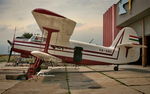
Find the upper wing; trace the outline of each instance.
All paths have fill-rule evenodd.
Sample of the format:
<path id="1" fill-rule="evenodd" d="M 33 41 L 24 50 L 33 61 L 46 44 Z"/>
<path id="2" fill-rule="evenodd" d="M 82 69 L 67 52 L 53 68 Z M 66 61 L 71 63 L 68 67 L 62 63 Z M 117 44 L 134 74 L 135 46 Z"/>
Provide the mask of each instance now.
<path id="1" fill-rule="evenodd" d="M 46 37 L 47 33 L 46 33 L 44 28 L 50 28 L 48 29 L 58 30 L 58 32 L 53 32 L 51 36 L 50 43 L 51 45 L 64 46 L 70 45 L 69 44 L 69 40 L 72 34 L 76 24 L 77 23 L 67 18 L 52 12 L 47 10 L 41 9 L 36 9 L 32 11 L 32 13 L 35 18 L 35 19 L 39 26 L 42 32 L 43 32 L 45 37 Z"/>

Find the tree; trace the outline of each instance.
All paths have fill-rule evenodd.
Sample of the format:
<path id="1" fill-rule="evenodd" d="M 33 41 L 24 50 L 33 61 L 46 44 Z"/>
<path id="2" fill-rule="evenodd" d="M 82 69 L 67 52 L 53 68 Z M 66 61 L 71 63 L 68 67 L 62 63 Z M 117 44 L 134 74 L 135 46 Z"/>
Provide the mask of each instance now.
<path id="1" fill-rule="evenodd" d="M 28 39 L 32 37 L 34 35 L 31 33 L 25 33 L 21 36 Z"/>

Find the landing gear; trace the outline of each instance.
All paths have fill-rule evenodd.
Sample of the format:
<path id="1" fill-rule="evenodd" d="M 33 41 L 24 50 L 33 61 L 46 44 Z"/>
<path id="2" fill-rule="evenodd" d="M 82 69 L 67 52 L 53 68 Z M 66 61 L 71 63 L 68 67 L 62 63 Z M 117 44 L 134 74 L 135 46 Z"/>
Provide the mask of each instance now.
<path id="1" fill-rule="evenodd" d="M 119 65 L 118 65 L 114 67 L 114 71 L 118 71 L 119 67 Z"/>
<path id="2" fill-rule="evenodd" d="M 21 76 L 17 78 L 20 80 L 27 80 L 28 79 L 26 75 L 21 75 Z"/>
<path id="3" fill-rule="evenodd" d="M 32 78 L 32 75 L 35 75 L 37 71 L 38 73 L 41 69 L 40 65 L 44 62 L 40 59 L 36 58 L 34 62 L 34 64 L 31 64 L 28 70 L 26 76 L 27 74 L 27 78 Z"/>
<path id="4" fill-rule="evenodd" d="M 36 72 L 40 72 L 41 68 L 40 65 L 36 70 Z"/>

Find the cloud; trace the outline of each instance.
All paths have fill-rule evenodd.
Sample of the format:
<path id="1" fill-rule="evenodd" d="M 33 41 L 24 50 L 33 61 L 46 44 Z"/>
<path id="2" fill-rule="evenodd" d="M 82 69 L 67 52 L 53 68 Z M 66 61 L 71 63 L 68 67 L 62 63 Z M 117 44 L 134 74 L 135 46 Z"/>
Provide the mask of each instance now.
<path id="1" fill-rule="evenodd" d="M 88 29 L 88 31 L 94 28 L 100 28 L 100 25 L 98 24 L 93 24 L 87 23 L 89 24 L 83 24 L 79 26 L 78 25 L 75 29 L 76 32 L 83 31 L 87 31 Z"/>
<path id="2" fill-rule="evenodd" d="M 72 36 L 71 35 L 71 40 L 76 40 L 85 42 L 89 42 L 91 39 L 94 39 L 93 43 L 97 44 L 102 45 L 102 37 L 101 37 L 103 33 L 102 32 L 102 27 L 98 25 L 94 24 L 95 25 L 87 24 L 83 24 L 79 27 L 76 27 L 74 32 Z"/>
<path id="3" fill-rule="evenodd" d="M 8 30 L 10 27 L 9 25 L 0 25 L 0 32 L 4 32 Z"/>
<path id="4" fill-rule="evenodd" d="M 81 27 L 85 24 L 81 23 L 77 23 L 76 25 L 76 29 L 77 28 Z"/>
<path id="5" fill-rule="evenodd" d="M 0 5 L 6 4 L 6 1 L 8 4 L 8 0 L 0 0 Z"/>
<path id="6" fill-rule="evenodd" d="M 23 34 L 25 32 L 32 32 L 34 33 L 41 32 L 37 24 L 32 15 L 31 11 L 36 8 L 42 8 L 53 11 L 77 22 L 77 23 L 72 39 L 88 42 L 94 37 L 95 39 L 95 43 L 101 44 L 102 38 L 102 26 L 103 17 L 102 19 L 103 14 L 110 6 L 118 1 L 119 0 L 0 0 L 0 14 L 1 12 L 0 19 L 0 42 L 4 45 L 8 44 L 6 42 L 7 38 L 8 39 L 12 40 L 14 32 L 14 28 L 16 27 L 16 35 L 19 36 Z M 83 36 L 85 36 L 84 40 L 83 37 Z M 1 47 L 2 44 L 0 44 Z"/>
<path id="7" fill-rule="evenodd" d="M 11 26 L 5 25 L 0 25 L 0 42 L 2 43 L 6 42 L 7 39 L 12 39 L 13 35 L 14 35 L 14 31 Z"/>
<path id="8" fill-rule="evenodd" d="M 30 24 L 25 27 L 26 28 L 26 32 L 29 32 L 31 33 L 38 34 L 36 33 L 41 34 L 42 33 L 39 27 L 38 27 L 37 23 L 32 23 L 34 24 Z"/>
<path id="9" fill-rule="evenodd" d="M 13 38 L 14 33 L 11 26 L 7 25 L 1 25 L 0 23 L 0 54 L 4 54 L 8 53 L 8 46 L 9 46 L 7 42 L 7 40 L 12 40 Z"/>

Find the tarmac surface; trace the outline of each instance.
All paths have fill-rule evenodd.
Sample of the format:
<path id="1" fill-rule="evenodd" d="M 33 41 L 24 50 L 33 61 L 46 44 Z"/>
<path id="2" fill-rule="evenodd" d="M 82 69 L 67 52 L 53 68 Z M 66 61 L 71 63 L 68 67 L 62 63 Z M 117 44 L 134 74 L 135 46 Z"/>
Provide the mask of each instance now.
<path id="1" fill-rule="evenodd" d="M 21 72 L 26 71 L 28 67 L 18 67 L 20 66 L 15 67 L 9 66 L 5 66 L 6 63 L 0 63 L 0 93 L 3 94 L 150 94 L 150 67 L 143 67 L 139 65 L 120 65 L 119 67 L 119 71 L 114 71 L 113 68 L 114 66 L 111 65 L 107 66 L 81 66 L 77 67 L 69 66 L 49 67 L 47 71 L 49 75 L 55 75 L 53 76 L 33 76 L 35 77 L 29 80 L 6 80 L 5 78 L 6 74 L 13 74 Z"/>

